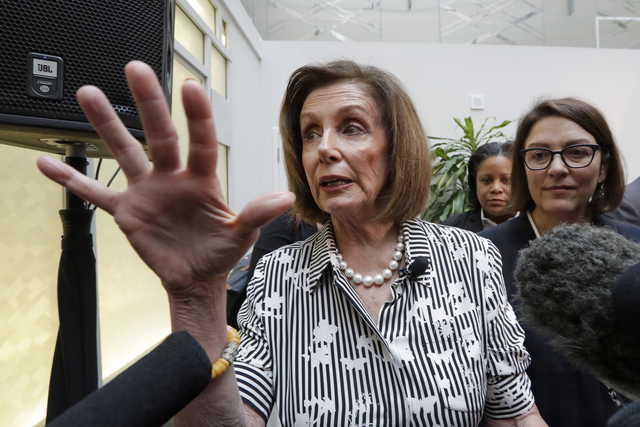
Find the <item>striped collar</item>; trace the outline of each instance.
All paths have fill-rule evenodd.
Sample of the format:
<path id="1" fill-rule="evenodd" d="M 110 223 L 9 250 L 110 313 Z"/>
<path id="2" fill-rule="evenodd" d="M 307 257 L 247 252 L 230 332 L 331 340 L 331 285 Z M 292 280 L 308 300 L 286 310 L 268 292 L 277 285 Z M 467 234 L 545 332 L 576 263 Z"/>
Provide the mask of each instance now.
<path id="1" fill-rule="evenodd" d="M 335 238 L 332 225 L 329 221 L 306 243 L 312 245 L 312 250 L 307 279 L 307 286 L 309 290 L 313 289 L 320 280 L 324 274 L 337 274 L 338 270 L 338 262 L 336 256 L 336 249 Z M 415 242 L 430 240 L 430 233 L 426 230 L 422 221 L 418 219 L 411 219 L 402 223 L 401 227 L 401 232 L 405 245 L 405 265 L 400 272 L 400 276 L 404 276 L 418 257 L 426 257 L 428 261 L 427 264 L 427 269 L 424 273 L 417 277 L 415 281 L 423 285 L 428 285 L 431 276 L 432 264 L 432 257 L 428 245 L 419 245 Z"/>

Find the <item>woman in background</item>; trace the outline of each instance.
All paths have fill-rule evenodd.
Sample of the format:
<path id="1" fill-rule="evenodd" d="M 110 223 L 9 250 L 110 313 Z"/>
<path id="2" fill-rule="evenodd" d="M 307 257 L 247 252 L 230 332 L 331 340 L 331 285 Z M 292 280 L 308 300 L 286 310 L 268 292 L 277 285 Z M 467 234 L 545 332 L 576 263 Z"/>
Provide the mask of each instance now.
<path id="1" fill-rule="evenodd" d="M 490 227 L 501 223 L 510 218 L 513 214 L 510 208 L 512 162 L 511 158 L 512 142 L 490 142 L 479 147 L 471 156 L 468 163 L 468 196 L 472 209 L 466 212 L 452 216 L 446 220 L 444 224 L 475 232 L 479 232 Z"/>
<path id="2" fill-rule="evenodd" d="M 479 234 L 495 243 L 502 255 L 502 267 L 509 300 L 514 305 L 518 305 L 513 295 L 517 292 L 513 274 L 520 250 L 528 246 L 531 241 L 562 223 L 586 223 L 608 226 L 631 240 L 640 241 L 640 229 L 632 226 L 603 217 L 603 213 L 615 209 L 621 201 L 624 190 L 624 174 L 618 147 L 602 114 L 592 105 L 574 98 L 542 101 L 523 117 L 518 127 L 514 148 L 512 179 L 512 205 L 521 215 Z M 533 330 L 520 320 L 525 330 L 525 345 L 533 360 L 527 371 L 532 381 L 534 396 L 543 417 L 553 427 L 602 427 L 616 408 L 606 387 L 593 376 L 569 363 L 565 357 L 553 349 L 543 333 Z"/>

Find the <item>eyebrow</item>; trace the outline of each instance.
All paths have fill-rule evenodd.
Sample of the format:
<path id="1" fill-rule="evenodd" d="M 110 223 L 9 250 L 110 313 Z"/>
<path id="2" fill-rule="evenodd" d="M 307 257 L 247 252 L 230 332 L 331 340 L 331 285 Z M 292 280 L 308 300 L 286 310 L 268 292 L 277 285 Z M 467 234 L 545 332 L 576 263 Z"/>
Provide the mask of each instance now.
<path id="1" fill-rule="evenodd" d="M 339 115 L 344 115 L 349 113 L 358 112 L 365 115 L 369 115 L 370 111 L 362 106 L 355 104 L 352 104 L 341 107 L 335 113 Z M 300 123 L 303 119 L 307 119 L 314 120 L 317 116 L 312 112 L 300 112 Z"/>
<path id="2" fill-rule="evenodd" d="M 563 148 L 565 148 L 572 145 L 585 144 L 593 144 L 594 142 L 588 140 L 583 138 L 577 138 L 579 139 L 575 139 L 567 141 L 563 144 Z M 524 147 L 527 148 L 546 148 L 550 145 L 552 145 L 552 144 L 542 141 L 535 141 L 531 143 L 530 143 L 528 147 Z"/>

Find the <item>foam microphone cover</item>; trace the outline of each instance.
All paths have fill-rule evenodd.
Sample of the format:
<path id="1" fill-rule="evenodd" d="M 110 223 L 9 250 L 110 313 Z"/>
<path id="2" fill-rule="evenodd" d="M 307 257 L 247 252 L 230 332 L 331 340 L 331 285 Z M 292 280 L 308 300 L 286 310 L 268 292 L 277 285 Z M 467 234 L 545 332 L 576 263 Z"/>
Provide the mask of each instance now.
<path id="1" fill-rule="evenodd" d="M 557 227 L 532 242 L 529 247 L 520 252 L 514 275 L 517 288 L 521 318 L 526 326 L 538 329 L 550 338 L 550 342 L 577 365 L 591 372 L 608 385 L 630 397 L 640 395 L 640 342 L 620 327 L 612 299 L 612 290 L 615 283 L 626 269 L 640 261 L 640 245 L 626 239 L 615 231 L 602 227 L 575 224 Z"/>
<path id="2" fill-rule="evenodd" d="M 127 369 L 103 387 L 90 394 L 51 422 L 46 426 L 55 427 L 88 426 L 96 427 L 137 426 L 161 426 L 190 402 L 207 386 L 211 377 L 211 363 L 205 351 L 189 333 L 181 331 L 172 334 L 148 354 Z"/>

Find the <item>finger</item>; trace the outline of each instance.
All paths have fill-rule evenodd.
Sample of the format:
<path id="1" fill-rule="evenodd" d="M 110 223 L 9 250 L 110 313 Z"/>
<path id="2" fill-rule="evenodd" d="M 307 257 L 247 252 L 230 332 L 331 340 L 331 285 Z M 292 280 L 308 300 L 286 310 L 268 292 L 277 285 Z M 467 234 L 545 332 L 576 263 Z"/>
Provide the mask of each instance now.
<path id="1" fill-rule="evenodd" d="M 111 214 L 115 211 L 116 198 L 115 193 L 110 190 L 98 182 L 80 173 L 71 167 L 58 160 L 47 157 L 40 157 L 37 161 L 37 165 L 40 171 L 47 177 L 65 187 L 82 199 L 90 202 L 101 208 Z"/>
<path id="2" fill-rule="evenodd" d="M 185 112 L 188 120 L 189 144 L 188 169 L 197 175 L 206 176 L 213 175 L 216 169 L 218 144 L 211 106 L 205 91 L 198 82 L 191 80 L 187 80 L 182 87 L 182 95 Z"/>
<path id="3" fill-rule="evenodd" d="M 89 120 L 101 138 L 105 140 L 115 158 L 129 181 L 134 181 L 149 170 L 149 162 L 140 142 L 133 138 L 117 115 L 104 93 L 95 86 L 83 86 L 78 91 L 76 95 L 78 102 Z"/>
<path id="4" fill-rule="evenodd" d="M 248 203 L 240 213 L 233 221 L 239 232 L 247 234 L 253 233 L 256 229 L 267 223 L 291 208 L 295 198 L 292 192 L 283 192 L 281 193 L 272 193 L 261 196 Z"/>
<path id="5" fill-rule="evenodd" d="M 144 130 L 146 139 L 154 165 L 154 169 L 162 171 L 171 171 L 180 167 L 178 140 L 177 131 L 171 119 L 170 111 L 163 91 L 153 70 L 145 63 L 138 61 L 132 61 L 125 66 L 125 71 L 130 89 L 134 97 Z"/>

